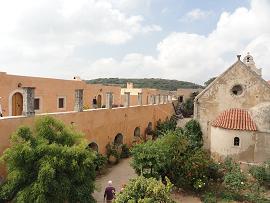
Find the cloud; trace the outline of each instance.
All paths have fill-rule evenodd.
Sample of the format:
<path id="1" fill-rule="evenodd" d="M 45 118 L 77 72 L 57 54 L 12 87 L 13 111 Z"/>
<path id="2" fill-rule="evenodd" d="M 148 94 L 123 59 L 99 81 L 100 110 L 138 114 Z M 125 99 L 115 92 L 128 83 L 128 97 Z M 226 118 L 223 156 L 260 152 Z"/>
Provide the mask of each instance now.
<path id="1" fill-rule="evenodd" d="M 92 46 L 99 44 L 110 45 L 115 45 L 124 44 L 137 36 L 162 30 L 160 26 L 153 24 L 146 24 L 142 15 L 130 15 L 117 7 L 115 1 L 111 0 L 23 0 L 11 0 L 7 1 L 1 0 L 0 15 L 0 62 L 1 66 L 11 67 L 16 65 L 10 58 L 16 59 L 17 65 L 22 65 L 29 63 L 42 63 L 50 59 L 52 65 L 58 65 L 58 61 L 67 61 L 69 56 L 72 59 L 74 50 L 78 47 L 87 45 Z M 132 0 L 128 1 L 122 0 L 118 2 L 118 6 L 135 7 L 139 4 L 140 0 Z"/>
<path id="2" fill-rule="evenodd" d="M 270 62 L 269 58 L 270 54 L 270 28 L 269 24 L 270 14 L 270 2 L 266 0 L 251 0 L 250 9 L 246 8 L 237 8 L 233 13 L 223 12 L 220 17 L 216 27 L 209 35 L 205 36 L 192 33 L 174 32 L 165 37 L 156 47 L 157 57 L 145 56 L 138 54 L 129 54 L 119 61 L 113 60 L 112 66 L 107 60 L 106 67 L 101 63 L 95 64 L 90 67 L 100 67 L 104 70 L 112 70 L 112 67 L 121 67 L 118 76 L 137 77 L 142 77 L 146 76 L 153 77 L 163 77 L 175 79 L 186 80 L 201 83 L 212 77 L 222 73 L 226 69 L 236 60 L 236 55 L 240 53 L 245 54 L 249 51 L 253 55 L 257 66 L 263 69 L 263 74 L 265 78 L 270 78 Z M 126 60 L 129 55 L 135 56 L 136 60 Z M 97 76 L 100 75 L 97 69 Z M 100 62 L 106 59 L 100 59 Z M 105 76 L 104 73 L 99 76 Z M 138 70 L 142 71 L 141 74 Z"/>
<path id="3" fill-rule="evenodd" d="M 180 21 L 187 22 L 191 22 L 199 20 L 203 20 L 205 19 L 213 13 L 210 11 L 204 11 L 198 8 L 197 8 L 195 9 L 194 9 L 190 11 L 184 16 L 180 19 Z"/>

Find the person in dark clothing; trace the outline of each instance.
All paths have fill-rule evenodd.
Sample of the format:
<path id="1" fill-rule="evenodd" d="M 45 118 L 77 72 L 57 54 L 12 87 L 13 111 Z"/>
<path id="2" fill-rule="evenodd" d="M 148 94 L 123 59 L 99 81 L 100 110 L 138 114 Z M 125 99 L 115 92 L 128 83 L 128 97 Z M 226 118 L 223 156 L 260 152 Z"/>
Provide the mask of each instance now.
<path id="1" fill-rule="evenodd" d="M 108 181 L 108 187 L 106 187 L 104 194 L 104 202 L 106 199 L 106 203 L 112 203 L 115 195 L 115 189 L 112 185 L 112 181 Z"/>

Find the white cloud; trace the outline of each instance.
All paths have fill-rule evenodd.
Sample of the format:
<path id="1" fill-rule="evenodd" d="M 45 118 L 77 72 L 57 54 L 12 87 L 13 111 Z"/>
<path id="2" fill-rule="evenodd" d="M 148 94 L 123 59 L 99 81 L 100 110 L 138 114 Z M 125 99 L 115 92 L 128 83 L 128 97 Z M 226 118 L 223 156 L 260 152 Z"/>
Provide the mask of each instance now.
<path id="1" fill-rule="evenodd" d="M 186 14 L 185 16 L 180 19 L 180 21 L 189 22 L 200 20 L 204 20 L 205 19 L 213 13 L 210 11 L 205 11 L 198 8 L 192 10 L 187 13 Z"/>
<path id="2" fill-rule="evenodd" d="M 107 77 L 158 77 L 192 81 L 202 83 L 211 77 L 221 73 L 236 60 L 236 54 L 251 52 L 258 67 L 262 68 L 264 77 L 270 80 L 270 25 L 270 2 L 266 0 L 251 0 L 250 8 L 239 8 L 232 12 L 223 12 L 220 17 L 215 29 L 206 36 L 193 33 L 175 32 L 169 34 L 157 44 L 155 56 L 145 55 L 138 53 L 128 53 L 120 59 L 112 57 L 104 57 L 94 61 L 88 58 L 90 54 L 85 54 L 93 47 L 103 44 L 117 45 L 125 43 L 139 35 L 162 30 L 159 26 L 145 23 L 142 15 L 131 15 L 124 9 L 139 9 L 143 0 L 123 0 L 119 1 L 113 0 L 60 0 L 26 0 L 22 1 L 18 0 L 0 0 L 0 70 L 18 74 L 29 74 L 34 75 L 67 78 L 80 74 L 84 78 Z M 76 48 L 87 44 L 87 48 L 83 54 L 75 52 Z"/>
<path id="3" fill-rule="evenodd" d="M 136 60 L 129 60 L 125 57 L 119 61 L 113 60 L 113 64 L 106 63 L 106 67 L 99 63 L 98 66 L 110 70 L 114 67 L 122 67 L 116 76 L 142 77 L 146 76 L 153 77 L 161 77 L 178 79 L 183 80 L 188 80 L 202 83 L 211 77 L 220 74 L 236 60 L 236 55 L 240 53 L 245 54 L 249 51 L 253 56 L 258 67 L 262 68 L 264 77 L 270 79 L 270 62 L 269 58 L 270 54 L 270 2 L 266 0 L 252 0 L 250 9 L 244 8 L 239 8 L 231 13 L 226 12 L 222 13 L 215 29 L 210 34 L 206 36 L 195 34 L 179 32 L 172 33 L 162 40 L 157 46 L 158 57 L 146 56 L 136 54 L 133 56 L 137 56 Z M 99 74 L 98 69 L 95 76 L 107 76 L 104 74 Z M 97 67 L 96 64 L 92 64 L 92 67 Z M 143 71 L 138 72 L 137 70 Z"/>
<path id="4" fill-rule="evenodd" d="M 52 62 L 45 65 L 55 66 L 61 61 L 63 63 L 73 57 L 73 50 L 77 47 L 86 45 L 103 44 L 117 45 L 123 44 L 137 36 L 152 32 L 160 31 L 162 28 L 154 24 L 147 25 L 144 21 L 143 17 L 139 15 L 130 15 L 123 10 L 119 10 L 115 5 L 114 0 L 23 0 L 8 0 L 10 1 L 0 0 L 0 63 L 1 67 L 31 66 L 48 60 Z M 125 4 L 126 7 L 135 7 L 140 0 L 133 0 L 129 1 L 121 0 L 122 4 L 118 3 L 120 6 Z M 17 61 L 11 60 L 13 58 Z"/>

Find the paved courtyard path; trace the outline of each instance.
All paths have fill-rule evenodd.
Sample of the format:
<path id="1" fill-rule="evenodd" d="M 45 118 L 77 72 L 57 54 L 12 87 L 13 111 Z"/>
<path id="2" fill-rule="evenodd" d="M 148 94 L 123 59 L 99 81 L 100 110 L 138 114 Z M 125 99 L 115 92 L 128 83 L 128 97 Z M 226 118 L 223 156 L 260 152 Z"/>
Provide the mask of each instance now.
<path id="1" fill-rule="evenodd" d="M 118 164 L 113 166 L 109 168 L 107 173 L 105 175 L 99 176 L 96 180 L 96 185 L 99 189 L 99 191 L 95 191 L 95 193 L 93 195 L 96 200 L 98 203 L 102 202 L 103 203 L 103 199 L 104 191 L 106 187 L 109 180 L 111 180 L 113 182 L 113 186 L 116 188 L 116 192 L 119 192 L 123 184 L 127 184 L 129 179 L 133 178 L 137 176 L 134 171 L 130 165 L 131 158 L 127 159 L 122 159 Z"/>
<path id="2" fill-rule="evenodd" d="M 118 164 L 111 167 L 110 167 L 105 175 L 99 176 L 96 180 L 96 185 L 98 189 L 93 195 L 97 202 L 98 203 L 103 203 L 103 201 L 104 189 L 106 188 L 108 180 L 112 180 L 113 184 L 113 185 L 116 189 L 116 192 L 119 192 L 123 184 L 129 183 L 128 182 L 128 180 L 137 176 L 134 171 L 130 165 L 131 158 L 128 159 L 122 159 Z M 176 202 L 187 203 L 200 203 L 202 202 L 198 198 L 191 196 L 187 196 L 179 194 L 175 195 L 173 195 L 173 199 L 174 198 Z"/>

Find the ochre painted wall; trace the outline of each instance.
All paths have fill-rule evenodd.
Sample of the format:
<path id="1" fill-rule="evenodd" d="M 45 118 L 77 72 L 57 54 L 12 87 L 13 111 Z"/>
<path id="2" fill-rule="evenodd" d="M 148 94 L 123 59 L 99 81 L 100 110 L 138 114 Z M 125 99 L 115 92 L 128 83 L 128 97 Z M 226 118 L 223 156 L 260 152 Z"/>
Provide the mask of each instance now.
<path id="1" fill-rule="evenodd" d="M 136 127 L 140 127 L 142 134 L 150 121 L 155 125 L 159 119 L 163 120 L 170 117 L 174 111 L 171 103 L 168 104 L 152 105 L 131 107 L 127 108 L 105 109 L 94 109 L 81 112 L 76 112 L 54 113 L 48 114 L 54 117 L 61 120 L 68 125 L 73 124 L 74 128 L 84 133 L 88 143 L 94 142 L 98 144 L 99 150 L 101 153 L 105 153 L 105 147 L 109 142 L 113 142 L 116 135 L 119 133 L 123 134 L 124 138 L 124 143 L 131 145 L 133 140 L 134 131 Z M 17 117 L 8 117 L 0 118 L 0 134 L 1 138 L 0 147 L 0 154 L 2 154 L 4 150 L 10 146 L 9 137 L 19 126 L 24 125 L 33 126 L 34 120 L 45 115 L 38 115 L 34 117 L 25 117 L 21 116 Z M 3 168 L 0 172 L 3 174 Z"/>
<path id="2" fill-rule="evenodd" d="M 84 89 L 84 106 L 87 107 L 92 108 L 92 101 L 95 96 L 102 95 L 102 105 L 105 105 L 106 97 L 106 92 L 113 92 L 114 104 L 120 105 L 120 96 L 121 88 L 118 86 L 108 86 L 97 84 L 87 84 L 83 81 L 73 80 L 67 80 L 47 78 L 33 77 L 10 75 L 0 72 L 0 93 L 2 109 L 4 110 L 3 115 L 6 116 L 11 116 L 12 96 L 14 93 L 23 91 L 21 87 L 35 87 L 35 97 L 40 99 L 40 110 L 35 113 L 44 113 L 74 111 L 75 89 Z M 66 104 L 64 109 L 57 109 L 57 103 L 58 97 L 65 97 Z"/>

